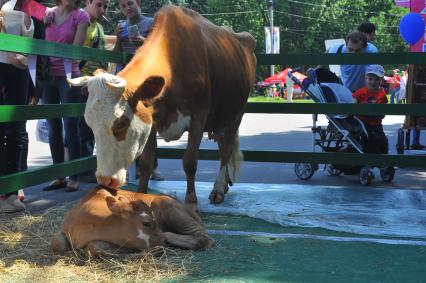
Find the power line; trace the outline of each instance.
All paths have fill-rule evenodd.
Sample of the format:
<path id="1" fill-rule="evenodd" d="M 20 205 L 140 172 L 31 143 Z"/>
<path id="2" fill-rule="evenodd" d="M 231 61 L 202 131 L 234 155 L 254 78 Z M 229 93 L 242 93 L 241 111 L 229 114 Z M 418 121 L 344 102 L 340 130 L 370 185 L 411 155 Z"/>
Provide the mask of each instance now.
<path id="1" fill-rule="evenodd" d="M 326 22 L 331 23 L 337 23 L 337 21 L 333 21 L 324 19 L 310 17 L 297 14 L 290 13 L 286 12 L 280 11 L 275 10 L 276 13 L 284 14 L 287 15 L 299 18 L 315 20 L 316 21 Z M 400 28 L 397 26 L 382 26 L 380 27 L 393 28 Z"/>
<path id="2" fill-rule="evenodd" d="M 363 13 L 374 14 L 391 16 L 396 17 L 402 17 L 399 15 L 381 12 L 364 11 L 360 10 L 353 10 L 355 9 L 349 10 L 337 7 L 331 7 L 326 5 L 318 4 L 303 2 L 295 0 L 286 0 L 289 2 L 305 5 L 311 6 L 320 7 L 327 9 L 336 9 L 336 8 L 343 11 L 352 12 Z"/>
<path id="3" fill-rule="evenodd" d="M 201 14 L 199 15 L 206 16 L 210 16 L 223 15 L 227 15 L 242 14 L 257 13 L 260 11 L 252 10 L 250 11 L 240 11 L 230 12 L 214 13 L 207 13 Z"/>

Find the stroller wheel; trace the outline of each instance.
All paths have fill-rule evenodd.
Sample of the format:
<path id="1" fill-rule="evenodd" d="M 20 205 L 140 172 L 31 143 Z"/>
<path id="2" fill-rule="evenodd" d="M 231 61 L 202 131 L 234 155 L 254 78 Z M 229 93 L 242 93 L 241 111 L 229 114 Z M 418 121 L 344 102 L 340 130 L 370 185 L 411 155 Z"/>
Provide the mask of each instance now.
<path id="1" fill-rule="evenodd" d="M 360 183 L 365 186 L 366 186 L 370 185 L 372 180 L 374 176 L 372 171 L 368 167 L 364 167 L 362 168 L 361 168 L 359 176 Z"/>
<path id="2" fill-rule="evenodd" d="M 404 154 L 404 131 L 403 129 L 399 129 L 398 131 L 397 140 L 396 149 L 398 154 Z"/>
<path id="3" fill-rule="evenodd" d="M 307 180 L 311 178 L 314 174 L 318 166 L 316 164 L 304 163 L 296 163 L 294 167 L 294 170 L 297 177 L 302 180 Z"/>
<path id="4" fill-rule="evenodd" d="M 327 172 L 331 175 L 334 176 L 338 176 L 342 174 L 344 172 L 333 165 L 332 164 L 328 164 L 326 168 Z"/>
<path id="5" fill-rule="evenodd" d="M 380 169 L 380 173 L 381 177 L 384 182 L 390 182 L 394 179 L 395 171 L 394 167 L 385 167 Z"/>

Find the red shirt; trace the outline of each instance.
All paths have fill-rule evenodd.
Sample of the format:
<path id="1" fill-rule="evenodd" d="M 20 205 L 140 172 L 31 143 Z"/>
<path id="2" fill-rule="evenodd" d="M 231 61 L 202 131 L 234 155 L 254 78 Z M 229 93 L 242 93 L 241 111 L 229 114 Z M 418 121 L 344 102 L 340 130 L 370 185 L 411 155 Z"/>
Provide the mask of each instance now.
<path id="1" fill-rule="evenodd" d="M 385 92 L 383 88 L 381 88 L 377 91 L 374 91 L 370 90 L 366 87 L 358 90 L 354 93 L 353 92 L 352 96 L 357 99 L 358 103 L 363 104 L 369 103 L 372 104 L 384 104 L 388 103 L 388 100 Z M 367 116 L 357 115 L 357 117 L 367 124 L 372 126 L 381 125 L 382 121 L 382 116 L 373 116 L 371 115 Z"/>

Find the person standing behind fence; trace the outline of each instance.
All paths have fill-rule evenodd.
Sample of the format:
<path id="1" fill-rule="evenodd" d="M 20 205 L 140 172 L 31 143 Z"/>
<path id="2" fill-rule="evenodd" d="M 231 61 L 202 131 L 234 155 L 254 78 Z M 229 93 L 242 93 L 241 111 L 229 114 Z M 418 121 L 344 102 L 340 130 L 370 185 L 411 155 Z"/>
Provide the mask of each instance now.
<path id="1" fill-rule="evenodd" d="M 134 54 L 138 48 L 142 45 L 149 34 L 153 26 L 154 20 L 153 18 L 143 16 L 141 12 L 141 5 L 140 0 L 118 0 L 119 6 L 124 16 L 126 16 L 126 20 L 119 21 L 116 30 L 117 39 L 114 51 Z M 151 178 L 155 180 L 164 180 L 163 176 L 157 171 L 158 164 L 158 160 L 155 155 L 154 167 Z M 155 139 L 155 148 L 157 147 L 157 143 Z"/>
<path id="2" fill-rule="evenodd" d="M 365 34 L 367 38 L 367 48 L 375 53 L 378 53 L 379 51 L 377 47 L 372 43 L 371 42 L 375 40 L 376 36 L 376 26 L 373 24 L 369 22 L 362 22 L 357 28 L 358 31 L 361 32 Z"/>
<path id="3" fill-rule="evenodd" d="M 90 20 L 90 24 L 87 31 L 83 46 L 92 48 L 105 49 L 105 38 L 103 26 L 98 21 L 105 15 L 110 1 L 108 0 L 86 0 L 86 6 L 84 10 L 88 13 Z M 92 156 L 94 151 L 95 141 L 92 130 L 88 126 L 83 116 L 81 116 L 79 121 L 81 157 L 85 157 Z M 107 65 L 105 62 L 88 62 L 84 60 L 79 63 L 80 70 L 83 75 L 92 76 L 94 71 L 99 68 L 106 69 Z M 91 171 L 80 174 L 80 181 L 96 183 L 96 178 L 93 171 Z M 86 103 L 88 98 L 87 86 L 82 89 L 82 103 Z"/>
<path id="4" fill-rule="evenodd" d="M 56 6 L 46 11 L 46 15 L 44 21 L 46 25 L 46 40 L 48 41 L 79 46 L 83 45 L 89 23 L 89 15 L 84 10 L 80 9 L 81 0 L 55 0 Z M 42 99 L 44 104 L 77 103 L 81 102 L 81 87 L 70 87 L 66 80 L 67 76 L 63 58 L 50 57 L 48 65 L 48 78 L 44 86 Z M 56 118 L 54 119 L 48 119 L 49 137 L 49 143 L 53 161 L 54 164 L 64 162 L 64 141 L 62 135 L 62 118 Z M 65 131 L 65 136 L 68 146 L 70 160 L 77 159 L 81 156 L 79 135 L 78 130 L 79 117 L 71 117 L 69 118 L 63 118 Z M 54 180 L 43 190 L 52 190 L 65 187 L 66 193 L 78 190 L 78 175 L 74 175 L 69 178 L 68 182 L 63 178 Z M 72 61 L 71 72 L 72 77 L 80 76 L 78 61 Z"/>
<path id="5" fill-rule="evenodd" d="M 0 105 L 24 105 L 28 103 L 28 86 L 32 85 L 29 79 L 26 57 L 13 53 L 0 52 Z M 17 122 L 0 123 L 0 161 L 0 175 L 9 174 L 27 170 L 28 140 L 28 134 L 26 131 L 26 121 L 15 121 Z M 23 13 L 16 12 L 21 10 L 22 5 L 25 0 L 19 0 L 15 1 L 0 1 L 0 32 L 31 37 L 34 35 L 34 23 L 30 16 Z M 0 195 L 0 213 L 16 212 L 25 209 L 23 202 L 23 191 L 22 194 L 16 191 L 5 195 Z M 12 12 L 15 16 L 11 15 Z"/>
<path id="6" fill-rule="evenodd" d="M 20 54 L 5 52 L 0 52 L 0 105 L 24 105 L 28 103 L 29 74 L 26 63 L 26 58 Z M 28 145 L 28 135 L 26 131 L 26 121 L 16 121 L 14 122 L 0 123 L 0 176 L 15 173 L 26 170 L 26 165 L 22 162 L 26 157 Z M 13 10 L 18 10 L 21 5 L 21 1 L 4 1 L 0 0 L 0 5 L 3 15 L 0 19 L 0 25 L 3 29 L 2 32 L 29 37 L 32 37 L 34 33 L 34 25 L 30 16 L 26 14 L 22 13 L 22 18 L 18 18 L 14 24 L 11 19 L 5 16 Z M 0 201 L 0 213 L 9 213 L 24 210 L 25 206 L 18 197 L 18 191 L 6 194 Z"/>
<path id="7" fill-rule="evenodd" d="M 364 53 L 377 53 L 377 48 L 376 50 L 370 47 L 367 43 L 367 37 L 364 33 L 357 31 L 352 32 L 346 37 L 345 44 L 337 45 L 331 47 L 328 53 L 338 53 L 336 54 L 347 53 L 357 54 Z M 344 85 L 353 92 L 357 90 L 366 86 L 365 76 L 366 72 L 365 72 L 367 65 L 341 65 L 341 78 Z"/>

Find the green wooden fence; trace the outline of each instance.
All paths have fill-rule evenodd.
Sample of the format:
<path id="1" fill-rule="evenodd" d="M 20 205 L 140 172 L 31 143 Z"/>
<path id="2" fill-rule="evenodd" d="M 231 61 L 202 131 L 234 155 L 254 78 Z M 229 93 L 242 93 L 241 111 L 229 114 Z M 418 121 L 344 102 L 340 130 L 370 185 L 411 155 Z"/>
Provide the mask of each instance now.
<path id="1" fill-rule="evenodd" d="M 265 162 L 289 162 L 348 164 L 413 167 L 418 168 L 426 168 L 426 156 L 383 155 L 379 154 L 324 153 L 302 152 L 262 151 L 243 151 L 246 161 Z M 419 64 L 426 63 L 426 53 L 383 53 L 379 54 L 291 54 L 268 55 L 262 54 L 257 55 L 259 65 L 279 65 L 308 66 L 336 64 Z M 426 116 L 426 104 L 384 105 L 330 104 L 291 104 L 249 103 L 245 113 L 333 114 L 373 114 Z M 21 37 L 12 35 L 0 34 L 0 50 L 22 53 L 106 62 L 125 63 L 130 60 L 131 55 L 81 47 L 77 47 Z M 27 171 L 0 177 L 0 193 L 12 192 L 18 189 L 42 183 L 53 179 L 86 171 L 96 166 L 96 157 L 88 157 L 53 165 L 32 169 Z M 60 117 L 73 117 L 82 115 L 84 111 L 84 104 L 66 104 L 62 105 L 14 106 L 0 106 L 0 122 Z M 184 153 L 184 149 L 159 148 L 158 153 L 158 158 L 180 159 Z M 218 160 L 218 152 L 214 150 L 199 150 L 199 158 L 206 160 Z"/>

